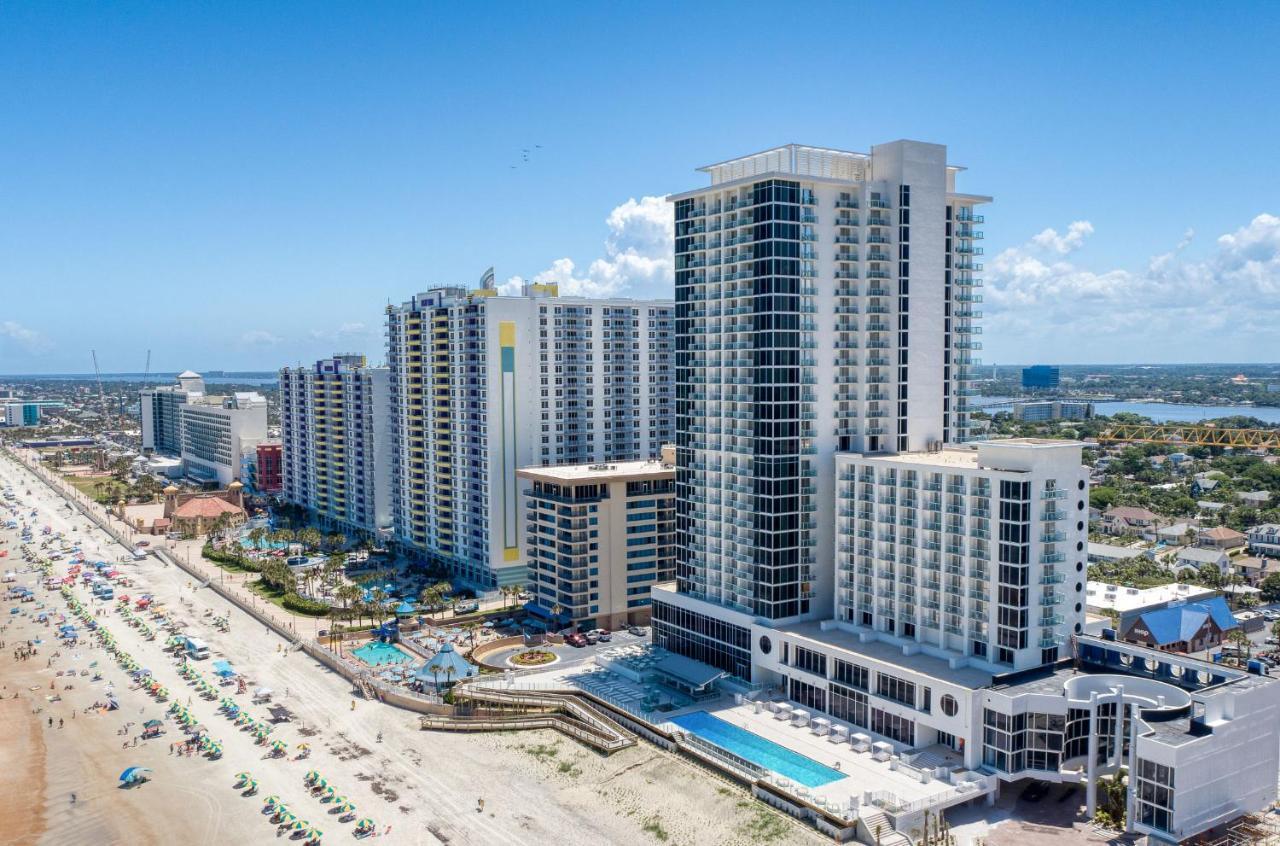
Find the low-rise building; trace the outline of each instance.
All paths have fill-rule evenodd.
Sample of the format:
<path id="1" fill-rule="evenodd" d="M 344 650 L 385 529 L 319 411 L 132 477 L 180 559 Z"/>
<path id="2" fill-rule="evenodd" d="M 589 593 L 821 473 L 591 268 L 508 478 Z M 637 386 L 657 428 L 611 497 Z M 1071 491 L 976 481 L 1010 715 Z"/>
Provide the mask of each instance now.
<path id="1" fill-rule="evenodd" d="M 1259 507 L 1265 506 L 1270 500 L 1270 492 L 1265 490 L 1260 490 L 1256 491 L 1247 491 L 1237 492 L 1236 498 L 1244 504 Z"/>
<path id="2" fill-rule="evenodd" d="M 1187 547 L 1178 551 L 1176 558 L 1176 565 L 1179 569 L 1188 568 L 1195 570 L 1206 564 L 1214 565 L 1224 575 L 1229 572 L 1230 556 L 1226 551 L 1217 548 L 1195 547 Z"/>
<path id="3" fill-rule="evenodd" d="M 1101 563 L 1111 563 L 1140 557 L 1153 558 L 1153 552 L 1151 548 L 1143 546 L 1122 546 L 1089 541 L 1087 545 L 1087 559 L 1090 564 Z"/>
<path id="4" fill-rule="evenodd" d="M 1094 407 L 1092 403 L 1084 402 L 1054 401 L 1016 402 L 1013 407 L 1014 419 L 1023 422 L 1044 422 L 1060 420 L 1085 420 L 1094 417 Z"/>
<path id="5" fill-rule="evenodd" d="M 1101 524 L 1102 531 L 1109 534 L 1118 535 L 1133 534 L 1145 536 L 1149 534 L 1154 535 L 1155 530 L 1160 526 L 1160 517 L 1148 509 L 1134 506 L 1114 506 L 1103 513 Z"/>
<path id="6" fill-rule="evenodd" d="M 1254 526 L 1248 530 L 1247 539 L 1249 551 L 1257 555 L 1274 556 L 1280 557 L 1280 524 L 1271 523 Z"/>
<path id="7" fill-rule="evenodd" d="M 256 448 L 255 477 L 253 481 L 253 488 L 257 493 L 266 494 L 276 494 L 282 492 L 283 482 L 282 468 L 283 462 L 283 447 L 281 442 L 276 440 L 259 443 Z"/>
<path id="8" fill-rule="evenodd" d="M 1147 610 L 1134 617 L 1122 620 L 1121 636 L 1123 640 L 1140 644 L 1163 651 L 1191 653 L 1212 649 L 1223 642 L 1227 633 L 1240 627 L 1222 595 L 1207 598 L 1180 602 L 1156 609 Z"/>
<path id="9" fill-rule="evenodd" d="M 1208 598 L 1217 594 L 1214 590 L 1195 584 L 1176 583 L 1147 588 L 1137 588 L 1090 580 L 1087 584 L 1087 608 L 1090 612 L 1102 614 L 1116 613 L 1122 617 L 1135 615 L 1176 603 Z"/>
<path id="10" fill-rule="evenodd" d="M 1232 559 L 1232 565 L 1234 572 L 1244 580 L 1250 586 L 1257 587 L 1266 577 L 1280 572 L 1280 558 L 1245 556 Z"/>
<path id="11" fill-rule="evenodd" d="M 1223 550 L 1229 550 L 1241 547 L 1246 544 L 1247 538 L 1245 534 L 1223 526 L 1219 526 L 1200 531 L 1197 537 L 1197 544 L 1202 547 Z"/>
<path id="12" fill-rule="evenodd" d="M 532 485 L 525 491 L 526 509 L 525 555 L 529 566 L 529 588 L 534 597 L 528 606 L 529 610 L 557 624 L 611 629 L 649 621 L 653 585 L 674 579 L 675 450 L 664 448 L 664 460 L 523 468 L 517 474 Z"/>

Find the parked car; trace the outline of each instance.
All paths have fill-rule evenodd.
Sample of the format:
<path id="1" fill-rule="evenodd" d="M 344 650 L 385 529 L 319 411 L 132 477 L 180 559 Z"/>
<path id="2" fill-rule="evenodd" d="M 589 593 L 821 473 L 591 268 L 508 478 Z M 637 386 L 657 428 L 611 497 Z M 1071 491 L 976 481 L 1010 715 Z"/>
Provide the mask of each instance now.
<path id="1" fill-rule="evenodd" d="M 644 636 L 648 634 L 648 630 L 647 627 L 637 625 L 633 625 L 628 628 L 628 633 L 635 636 Z"/>
<path id="2" fill-rule="evenodd" d="M 593 645 L 599 642 L 599 635 L 594 631 L 590 631 L 580 636 L 584 637 L 587 643 Z"/>
<path id="3" fill-rule="evenodd" d="M 611 642 L 612 638 L 612 633 L 606 629 L 600 629 L 596 632 L 599 642 Z"/>
<path id="4" fill-rule="evenodd" d="M 588 641 L 586 637 L 579 633 L 573 633 L 565 636 L 565 641 L 568 645 L 579 648 L 584 647 L 588 645 Z"/>

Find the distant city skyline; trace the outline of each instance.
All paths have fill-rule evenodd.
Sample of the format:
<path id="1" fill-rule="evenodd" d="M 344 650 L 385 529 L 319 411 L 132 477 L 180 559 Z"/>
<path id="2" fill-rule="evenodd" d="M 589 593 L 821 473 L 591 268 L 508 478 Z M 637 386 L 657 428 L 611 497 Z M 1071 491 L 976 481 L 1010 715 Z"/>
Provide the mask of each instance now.
<path id="1" fill-rule="evenodd" d="M 880 25 L 896 33 L 893 72 L 857 111 L 829 107 L 849 61 L 839 26 L 807 29 L 805 84 L 797 84 L 792 57 L 757 59 L 753 96 L 770 104 L 768 121 L 746 109 L 714 109 L 715 121 L 700 119 L 679 90 L 696 78 L 708 103 L 741 93 L 714 51 L 657 61 L 673 18 L 691 33 L 722 24 L 719 8 L 652 4 L 635 9 L 579 7 L 550 20 L 535 7 L 403 7 L 385 14 L 304 6 L 65 7 L 9 4 L 0 9 L 0 106 L 8 118 L 0 155 L 8 164 L 0 178 L 0 372 L 92 373 L 91 348 L 105 371 L 142 371 L 149 348 L 154 371 L 216 363 L 221 369 L 272 371 L 348 350 L 383 359 L 384 307 L 441 284 L 473 285 L 491 264 L 508 290 L 522 279 L 557 281 L 566 294 L 671 297 L 672 210 L 663 197 L 690 184 L 690 166 L 790 142 L 834 144 L 854 151 L 896 137 L 942 143 L 997 201 L 985 209 L 984 360 L 1040 362 L 1244 362 L 1280 359 L 1272 316 L 1280 306 L 1280 179 L 1273 142 L 1280 124 L 1263 68 L 1280 33 L 1280 10 L 1260 5 L 1230 16 L 1210 7 L 1094 7 L 1084 16 L 1045 6 L 979 5 L 942 26 L 938 6 L 907 3 L 875 11 Z M 810 18 L 839 20 L 848 7 L 821 3 L 805 7 Z M 982 44 L 981 52 L 941 65 L 963 43 Z"/>

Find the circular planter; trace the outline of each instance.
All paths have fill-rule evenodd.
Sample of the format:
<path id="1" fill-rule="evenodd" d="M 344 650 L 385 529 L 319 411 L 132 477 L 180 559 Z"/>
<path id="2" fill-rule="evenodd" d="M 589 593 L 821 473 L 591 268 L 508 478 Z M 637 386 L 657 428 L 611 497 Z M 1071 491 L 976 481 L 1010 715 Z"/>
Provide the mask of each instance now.
<path id="1" fill-rule="evenodd" d="M 506 661 L 511 666 L 521 668 L 532 668 L 549 666 L 559 661 L 559 657 L 549 650 L 538 648 L 521 651 L 511 656 Z"/>

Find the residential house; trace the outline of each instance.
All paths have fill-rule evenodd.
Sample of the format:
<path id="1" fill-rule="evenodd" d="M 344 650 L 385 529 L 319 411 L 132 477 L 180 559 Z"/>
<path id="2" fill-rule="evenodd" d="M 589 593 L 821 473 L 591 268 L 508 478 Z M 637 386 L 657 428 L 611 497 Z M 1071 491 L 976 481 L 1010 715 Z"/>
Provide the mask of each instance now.
<path id="1" fill-rule="evenodd" d="M 1191 488 L 1191 494 L 1195 497 L 1200 497 L 1215 490 L 1220 485 L 1220 479 L 1210 477 L 1208 474 L 1197 474 L 1192 483 Z"/>
<path id="2" fill-rule="evenodd" d="M 1272 556 L 1280 557 L 1280 524 L 1260 524 L 1249 529 L 1247 536 L 1249 551 L 1257 555 Z"/>
<path id="3" fill-rule="evenodd" d="M 1153 536 L 1160 520 L 1159 516 L 1147 509 L 1134 506 L 1116 506 L 1104 512 L 1102 519 L 1102 532 L 1115 535 L 1135 534 L 1145 536 L 1149 534 Z"/>
<path id="4" fill-rule="evenodd" d="M 1200 531 L 1197 540 L 1197 544 L 1202 547 L 1229 550 L 1244 546 L 1247 538 L 1245 534 L 1223 526 L 1219 526 Z"/>
<path id="5" fill-rule="evenodd" d="M 1235 572 L 1239 576 L 1250 586 L 1257 587 L 1268 576 L 1280 572 L 1280 559 L 1263 557 L 1246 556 L 1233 559 L 1232 566 Z"/>
<path id="6" fill-rule="evenodd" d="M 1267 504 L 1270 499 L 1270 492 L 1263 490 L 1258 491 L 1238 492 L 1236 495 L 1237 499 L 1248 505 L 1256 507 L 1261 507 Z"/>
<path id="7" fill-rule="evenodd" d="M 1087 545 L 1087 559 L 1090 564 L 1099 563 L 1110 563 L 1129 559 L 1142 557 L 1151 558 L 1151 550 L 1141 546 L 1137 547 L 1121 546 L 1089 541 Z"/>
<path id="8" fill-rule="evenodd" d="M 1122 639 L 1164 651 L 1191 653 L 1203 651 L 1220 645 L 1228 632 L 1239 627 L 1223 596 L 1216 596 L 1206 599 L 1200 599 L 1145 612 L 1123 628 Z"/>
<path id="9" fill-rule="evenodd" d="M 1215 515 L 1227 507 L 1225 503 L 1201 500 L 1197 502 L 1197 506 L 1202 515 Z"/>
<path id="10" fill-rule="evenodd" d="M 1187 547 L 1177 552 L 1176 564 L 1179 569 L 1186 568 L 1197 570 L 1204 564 L 1211 564 L 1217 567 L 1223 575 L 1227 575 L 1230 564 L 1230 556 L 1223 550 L 1215 548 L 1193 547 Z"/>
<path id="11" fill-rule="evenodd" d="M 1171 545 L 1185 545 L 1195 534 L 1198 527 L 1189 522 L 1183 521 L 1159 529 L 1155 532 L 1157 540 Z"/>

